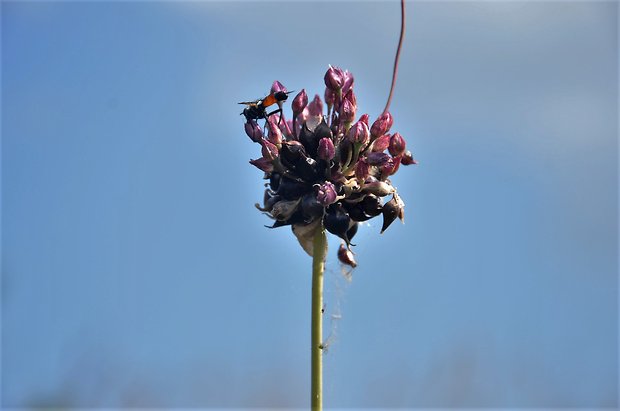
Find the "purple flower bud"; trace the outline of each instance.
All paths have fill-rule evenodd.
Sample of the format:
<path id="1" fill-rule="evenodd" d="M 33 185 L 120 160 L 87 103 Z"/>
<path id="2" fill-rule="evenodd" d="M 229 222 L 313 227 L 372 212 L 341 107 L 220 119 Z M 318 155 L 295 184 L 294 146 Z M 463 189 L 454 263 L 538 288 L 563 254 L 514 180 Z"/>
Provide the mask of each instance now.
<path id="1" fill-rule="evenodd" d="M 305 89 L 302 89 L 296 96 L 293 100 L 292 104 L 292 108 L 294 116 L 296 116 L 303 111 L 303 109 L 307 106 L 308 102 L 308 97 L 306 93 Z"/>
<path id="2" fill-rule="evenodd" d="M 354 78 L 352 74 L 347 70 L 346 69 L 343 76 L 343 80 L 342 93 L 345 94 L 352 89 L 354 82 Z"/>
<path id="3" fill-rule="evenodd" d="M 268 119 L 268 140 L 272 143 L 278 146 L 282 143 L 282 132 L 278 125 L 279 118 L 274 118 L 277 116 L 270 116 Z"/>
<path id="4" fill-rule="evenodd" d="M 372 152 L 367 155 L 366 159 L 369 165 L 376 166 L 382 166 L 388 162 L 391 158 L 388 154 L 380 152 Z"/>
<path id="5" fill-rule="evenodd" d="M 287 91 L 286 87 L 283 86 L 280 82 L 276 80 L 273 84 L 271 88 L 271 93 L 283 92 L 286 93 Z"/>
<path id="6" fill-rule="evenodd" d="M 355 260 L 353 252 L 343 243 L 342 243 L 339 248 L 337 255 L 339 260 L 342 264 L 348 265 L 354 268 L 358 265 L 357 264 Z"/>
<path id="7" fill-rule="evenodd" d="M 348 92 L 344 94 L 344 100 L 349 100 L 357 109 L 357 102 L 355 92 L 354 94 L 353 90 L 349 90 Z"/>
<path id="8" fill-rule="evenodd" d="M 391 155 L 395 157 L 402 155 L 405 151 L 406 143 L 403 137 L 397 132 L 392 135 L 390 140 L 388 150 Z"/>
<path id="9" fill-rule="evenodd" d="M 390 141 L 391 137 L 388 133 L 378 138 L 373 142 L 372 149 L 373 152 L 384 152 L 389 146 Z"/>
<path id="10" fill-rule="evenodd" d="M 411 152 L 407 150 L 402 156 L 401 164 L 406 165 L 406 166 L 409 165 L 413 164 L 413 165 L 417 164 L 417 161 L 412 157 L 412 153 Z"/>
<path id="11" fill-rule="evenodd" d="M 361 147 L 365 147 L 368 143 L 370 139 L 370 135 L 368 127 L 364 122 L 360 120 L 353 125 L 349 130 L 347 134 L 347 139 L 352 143 L 361 145 Z"/>
<path id="12" fill-rule="evenodd" d="M 357 105 L 356 104 L 356 98 L 351 89 L 344 97 L 342 104 L 340 108 L 340 118 L 345 124 L 353 122 L 356 114 Z"/>
<path id="13" fill-rule="evenodd" d="M 279 154 L 277 146 L 266 140 L 263 140 L 262 143 L 262 150 L 261 150 L 263 157 L 271 161 L 277 158 Z"/>
<path id="14" fill-rule="evenodd" d="M 256 121 L 255 120 L 251 120 L 247 122 L 246 122 L 244 128 L 245 126 L 245 131 L 252 141 L 258 143 L 262 140 L 263 135 L 263 131 Z"/>
<path id="15" fill-rule="evenodd" d="M 325 101 L 329 108 L 333 106 L 335 102 L 337 97 L 336 93 L 332 90 L 328 88 L 325 89 L 324 97 Z"/>
<path id="16" fill-rule="evenodd" d="M 340 118 L 345 124 L 350 123 L 354 120 L 356 111 L 356 107 L 352 104 L 350 100 L 345 99 L 341 107 L 340 114 Z"/>
<path id="17" fill-rule="evenodd" d="M 309 103 L 307 107 L 309 116 L 314 117 L 322 116 L 323 112 L 323 103 L 319 95 L 317 94 L 316 94 L 313 100 Z"/>
<path id="18" fill-rule="evenodd" d="M 328 161 L 333 159 L 335 155 L 335 148 L 333 143 L 330 138 L 323 138 L 319 140 L 318 153 L 318 157 L 323 160 Z"/>
<path id="19" fill-rule="evenodd" d="M 266 158 L 262 157 L 254 160 L 251 160 L 248 162 L 263 171 L 267 173 L 269 173 L 273 171 L 273 166 L 271 160 L 270 160 Z"/>
<path id="20" fill-rule="evenodd" d="M 292 136 L 292 131 L 290 125 L 292 124 L 291 120 L 287 120 L 281 113 L 277 113 L 268 117 L 267 122 L 268 120 L 268 132 L 272 122 L 276 129 L 278 128 L 284 137 L 291 138 Z"/>
<path id="21" fill-rule="evenodd" d="M 337 91 L 341 89 L 343 85 L 344 81 L 344 75 L 343 70 L 337 67 L 333 67 L 330 65 L 324 77 L 326 87 L 332 90 Z"/>
<path id="22" fill-rule="evenodd" d="M 373 124 L 370 131 L 372 136 L 376 138 L 385 134 L 388 132 L 393 124 L 393 118 L 391 114 L 387 112 L 382 113 L 378 118 Z"/>
<path id="23" fill-rule="evenodd" d="M 356 178 L 360 181 L 364 181 L 368 178 L 370 170 L 370 166 L 369 165 L 365 160 L 366 159 L 360 159 L 357 163 L 355 169 L 355 174 Z"/>
<path id="24" fill-rule="evenodd" d="M 381 175 L 385 178 L 396 173 L 398 170 L 401 163 L 401 157 L 393 157 L 395 158 L 391 158 L 382 166 L 381 167 Z"/>
<path id="25" fill-rule="evenodd" d="M 368 114 L 363 114 L 358 121 L 365 123 L 368 128 L 369 126 L 369 118 Z"/>
<path id="26" fill-rule="evenodd" d="M 326 182 L 320 185 L 318 184 L 314 186 L 318 188 L 317 193 L 317 199 L 320 204 L 324 206 L 327 206 L 336 202 L 337 198 L 337 194 L 336 189 L 334 184 L 330 182 Z"/>

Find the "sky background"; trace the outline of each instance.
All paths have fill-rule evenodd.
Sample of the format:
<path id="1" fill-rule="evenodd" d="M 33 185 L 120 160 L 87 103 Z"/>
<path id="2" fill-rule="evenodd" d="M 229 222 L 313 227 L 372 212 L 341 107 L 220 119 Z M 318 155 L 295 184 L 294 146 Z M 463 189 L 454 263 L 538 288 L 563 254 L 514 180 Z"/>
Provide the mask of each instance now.
<path id="1" fill-rule="evenodd" d="M 290 89 L 323 94 L 323 75 L 329 63 L 353 72 L 359 110 L 375 119 L 386 102 L 399 27 L 398 2 L 331 3 L 323 2 L 2 2 L 2 359 L 1 404 L 4 408 L 36 406 L 95 407 L 305 407 L 309 403 L 310 261 L 288 228 L 266 230 L 269 219 L 254 208 L 264 190 L 261 172 L 247 163 L 260 152 L 245 134 L 237 102 L 262 97 L 276 78 Z M 420 165 L 402 168 L 393 180 L 406 204 L 406 224 L 395 223 L 381 236 L 379 218 L 359 230 L 355 249 L 359 265 L 348 282 L 334 256 L 339 242 L 331 241 L 326 276 L 328 350 L 324 358 L 326 407 L 618 407 L 618 2 L 409 2 L 408 27 L 392 109 L 394 128 L 404 136 Z"/>

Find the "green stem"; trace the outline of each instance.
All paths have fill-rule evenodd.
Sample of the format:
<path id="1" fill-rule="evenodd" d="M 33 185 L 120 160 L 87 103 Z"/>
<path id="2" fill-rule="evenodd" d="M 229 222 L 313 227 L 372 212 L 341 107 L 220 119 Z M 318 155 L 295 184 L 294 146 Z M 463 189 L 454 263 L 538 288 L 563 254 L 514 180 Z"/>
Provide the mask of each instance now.
<path id="1" fill-rule="evenodd" d="M 362 144 L 358 143 L 353 143 L 352 152 L 352 159 L 350 154 L 347 159 L 350 161 L 347 164 L 347 168 L 342 173 L 345 177 L 353 170 L 354 170 L 359 157 L 359 153 L 362 146 Z"/>
<path id="2" fill-rule="evenodd" d="M 323 276 L 327 244 L 325 231 L 322 224 L 317 227 L 313 241 L 312 288 L 311 327 L 311 411 L 318 411 L 322 410 L 322 349 L 323 351 L 322 330 L 323 298 Z"/>

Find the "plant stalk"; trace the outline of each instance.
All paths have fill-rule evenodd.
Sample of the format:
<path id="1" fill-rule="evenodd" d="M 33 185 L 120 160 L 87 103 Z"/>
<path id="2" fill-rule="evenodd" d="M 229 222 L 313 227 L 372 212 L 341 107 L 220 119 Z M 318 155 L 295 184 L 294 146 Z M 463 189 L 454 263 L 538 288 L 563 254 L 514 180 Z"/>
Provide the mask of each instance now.
<path id="1" fill-rule="evenodd" d="M 401 0 L 401 27 L 397 49 L 394 62 L 393 69 L 392 80 L 389 95 L 383 113 L 386 113 L 389 109 L 391 102 L 394 90 L 398 72 L 399 61 L 403 43 L 406 26 L 405 7 L 405 0 Z"/>
<path id="2" fill-rule="evenodd" d="M 312 286 L 311 321 L 311 411 L 322 411 L 322 353 L 323 349 L 322 332 L 323 302 L 323 276 L 325 263 L 327 244 L 326 234 L 322 224 L 317 227 L 313 240 Z"/>

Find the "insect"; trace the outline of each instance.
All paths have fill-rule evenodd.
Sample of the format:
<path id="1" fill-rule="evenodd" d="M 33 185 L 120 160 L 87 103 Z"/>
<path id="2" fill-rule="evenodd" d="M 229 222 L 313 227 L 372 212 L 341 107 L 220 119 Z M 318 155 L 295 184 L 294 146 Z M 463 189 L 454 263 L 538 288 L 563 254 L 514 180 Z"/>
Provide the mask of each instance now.
<path id="1" fill-rule="evenodd" d="M 253 101 L 239 103 L 247 106 L 241 114 L 245 116 L 248 122 L 252 120 L 265 119 L 274 114 L 282 112 L 282 103 L 287 100 L 288 96 L 292 91 L 287 92 L 280 91 L 276 92 L 273 92 L 264 98 Z M 277 104 L 279 108 L 271 112 L 267 113 L 267 108 L 275 104 Z"/>

